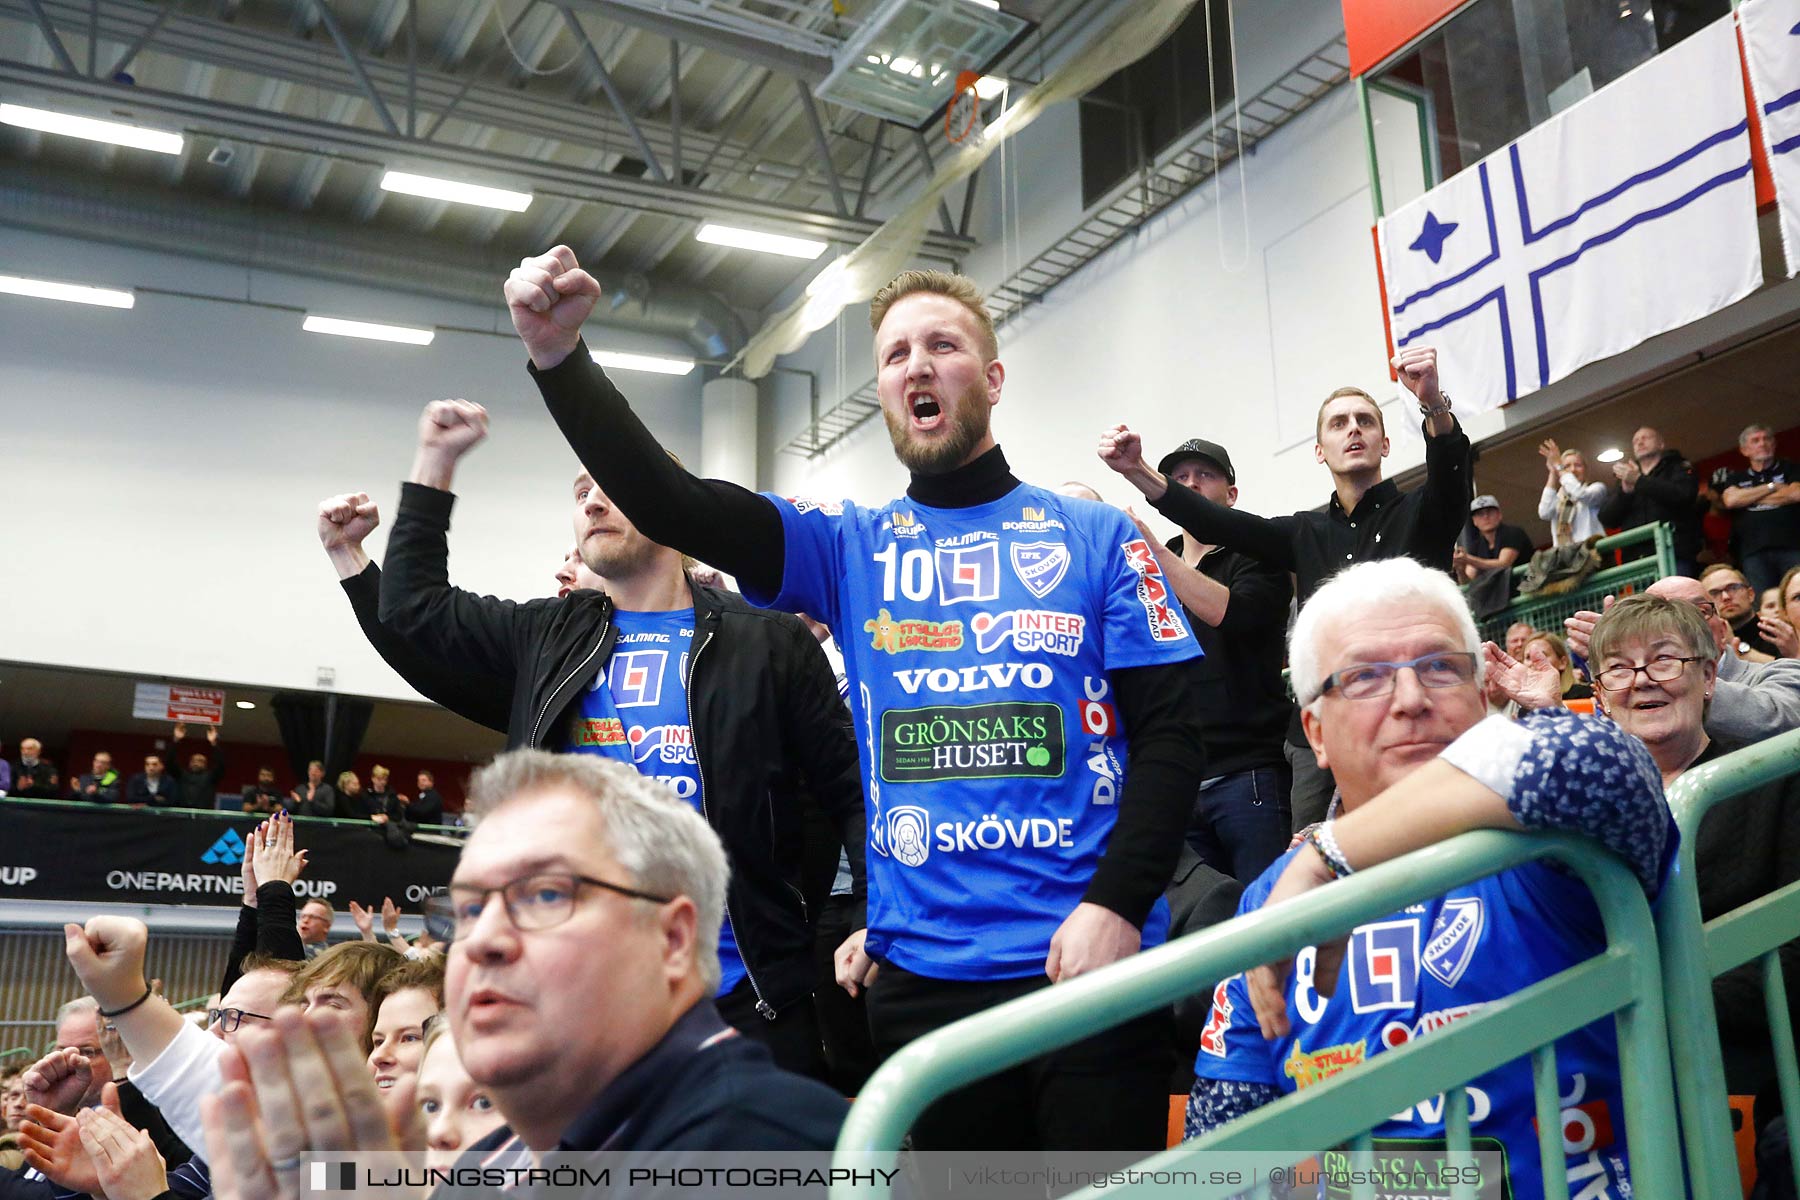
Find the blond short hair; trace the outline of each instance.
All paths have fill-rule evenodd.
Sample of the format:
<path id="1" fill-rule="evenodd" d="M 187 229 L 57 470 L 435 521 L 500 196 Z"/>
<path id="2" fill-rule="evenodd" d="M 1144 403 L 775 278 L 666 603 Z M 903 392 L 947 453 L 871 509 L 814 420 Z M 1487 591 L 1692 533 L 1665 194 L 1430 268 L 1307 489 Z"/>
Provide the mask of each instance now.
<path id="1" fill-rule="evenodd" d="M 1338 388 L 1329 394 L 1321 404 L 1316 418 L 1315 441 L 1322 439 L 1323 420 L 1326 410 L 1333 401 L 1347 397 L 1356 397 L 1367 401 L 1373 408 L 1382 437 L 1386 437 L 1384 417 L 1380 406 L 1371 395 L 1362 389 L 1351 386 Z"/>
<path id="2" fill-rule="evenodd" d="M 878 332 L 887 313 L 896 302 L 912 294 L 927 293 L 943 296 L 962 305 L 975 319 L 982 342 L 983 362 L 991 362 L 998 357 L 997 336 L 992 316 L 985 303 L 985 297 L 979 286 L 967 276 L 933 269 L 916 269 L 902 272 L 876 293 L 870 304 L 870 322 L 872 331 Z"/>

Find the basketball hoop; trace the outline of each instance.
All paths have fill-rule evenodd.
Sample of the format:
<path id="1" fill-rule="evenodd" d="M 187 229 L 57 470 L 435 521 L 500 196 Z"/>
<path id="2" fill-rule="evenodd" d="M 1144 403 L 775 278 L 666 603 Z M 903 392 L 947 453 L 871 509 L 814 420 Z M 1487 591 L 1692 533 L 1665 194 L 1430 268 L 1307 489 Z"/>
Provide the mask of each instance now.
<path id="1" fill-rule="evenodd" d="M 952 97 L 945 111 L 945 133 L 947 140 L 958 145 L 982 130 L 981 101 L 976 88 L 982 76 L 976 71 L 965 70 L 958 72 Z"/>

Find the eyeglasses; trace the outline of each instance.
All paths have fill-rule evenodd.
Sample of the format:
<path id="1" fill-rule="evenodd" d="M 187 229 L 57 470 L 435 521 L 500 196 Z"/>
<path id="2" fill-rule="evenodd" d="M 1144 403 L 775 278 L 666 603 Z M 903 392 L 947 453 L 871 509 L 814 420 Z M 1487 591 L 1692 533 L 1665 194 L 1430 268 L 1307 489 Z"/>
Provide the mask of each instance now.
<path id="1" fill-rule="evenodd" d="M 1706 661 L 1704 656 L 1681 657 L 1665 655 L 1659 656 L 1640 666 L 1619 665 L 1603 669 L 1595 675 L 1596 682 L 1609 691 L 1622 691 L 1630 689 L 1635 683 L 1636 676 L 1640 671 L 1652 682 L 1669 682 L 1679 677 L 1689 663 Z"/>
<path id="2" fill-rule="evenodd" d="M 1716 606 L 1710 601 L 1691 601 L 1692 604 L 1700 611 L 1702 615 L 1710 620 L 1718 616 L 1718 611 Z"/>
<path id="3" fill-rule="evenodd" d="M 224 1033 L 235 1032 L 244 1018 L 252 1018 L 267 1021 L 273 1019 L 269 1016 L 235 1008 L 208 1008 L 207 1013 L 207 1022 L 208 1026 L 218 1023 Z"/>
<path id="4" fill-rule="evenodd" d="M 1375 698 L 1389 694 L 1395 689 L 1398 671 L 1411 668 L 1420 685 L 1427 688 L 1449 688 L 1473 682 L 1478 661 L 1474 652 L 1435 652 L 1411 660 L 1356 664 L 1333 673 L 1326 678 L 1319 692 L 1320 697 L 1336 690 L 1343 698 L 1354 700 Z"/>
<path id="5" fill-rule="evenodd" d="M 560 925 L 571 917 L 581 885 L 596 887 L 634 899 L 665 905 L 672 899 L 595 878 L 567 873 L 546 873 L 524 877 L 497 888 L 480 888 L 451 885 L 447 894 L 426 898 L 424 926 L 435 937 L 448 942 L 469 936 L 485 910 L 490 896 L 500 893 L 508 919 L 518 931 L 539 931 Z"/>
<path id="6" fill-rule="evenodd" d="M 1725 583 L 1716 588 L 1706 589 L 1707 594 L 1716 600 L 1720 600 L 1739 592 L 1747 592 L 1751 590 L 1748 584 L 1739 582 Z"/>

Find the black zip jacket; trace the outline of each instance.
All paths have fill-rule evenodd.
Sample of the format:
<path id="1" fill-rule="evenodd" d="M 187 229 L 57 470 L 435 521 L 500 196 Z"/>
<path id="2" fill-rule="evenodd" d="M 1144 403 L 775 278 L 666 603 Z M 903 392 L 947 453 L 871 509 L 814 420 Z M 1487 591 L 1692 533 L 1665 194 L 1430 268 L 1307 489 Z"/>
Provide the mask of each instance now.
<path id="1" fill-rule="evenodd" d="M 1655 522 L 1666 522 L 1670 525 L 1674 552 L 1678 558 L 1691 559 L 1698 554 L 1702 540 L 1701 510 L 1697 502 L 1699 481 L 1692 467 L 1679 451 L 1671 448 L 1665 450 L 1654 467 L 1641 475 L 1632 492 L 1627 494 L 1622 487 L 1613 487 L 1599 510 L 1599 519 L 1609 528 L 1629 529 Z"/>
<path id="2" fill-rule="evenodd" d="M 508 729 L 513 674 L 498 677 L 450 667 L 414 649 L 411 644 L 382 625 L 379 616 L 381 574 L 379 566 L 371 561 L 360 574 L 340 581 L 362 631 L 386 663 L 413 688 L 438 705 L 477 724 L 504 734 Z"/>
<path id="3" fill-rule="evenodd" d="M 754 608 L 734 594 L 693 586 L 696 630 L 689 662 L 688 694 L 695 750 L 700 763 L 702 812 L 719 835 L 733 865 L 726 905 L 760 1010 L 767 1016 L 811 995 L 810 929 L 796 882 L 801 872 L 801 780 L 842 829 L 858 883 L 863 878 L 863 802 L 854 731 L 827 660 L 812 634 L 795 617 Z M 447 536 L 453 494 L 405 482 L 389 542 L 380 590 L 380 622 L 427 657 L 471 672 L 512 680 L 507 747 L 561 748 L 577 700 L 605 667 L 616 635 L 610 598 L 590 589 L 521 603 L 468 593 L 449 585 Z"/>

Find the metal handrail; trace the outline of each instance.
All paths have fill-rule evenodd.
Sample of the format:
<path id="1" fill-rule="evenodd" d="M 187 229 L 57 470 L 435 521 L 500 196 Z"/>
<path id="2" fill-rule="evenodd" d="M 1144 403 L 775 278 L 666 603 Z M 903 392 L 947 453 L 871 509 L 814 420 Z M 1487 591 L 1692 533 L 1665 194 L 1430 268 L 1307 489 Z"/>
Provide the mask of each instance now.
<path id="1" fill-rule="evenodd" d="M 1678 860 L 1658 906 L 1658 935 L 1665 968 L 1665 995 L 1683 1136 L 1695 1195 L 1734 1196 L 1740 1191 L 1728 1106 L 1728 1097 L 1711 984 L 1715 976 L 1759 956 L 1765 959 L 1765 995 L 1780 1093 L 1789 1112 L 1800 1113 L 1800 1082 L 1777 951 L 1800 927 L 1800 882 L 1792 883 L 1732 913 L 1702 924 L 1695 857 L 1699 830 L 1707 813 L 1718 804 L 1783 777 L 1800 774 L 1800 729 L 1688 770 L 1670 788 L 1669 803 L 1682 834 Z M 1796 1186 L 1800 1188 L 1800 1159 L 1794 1160 Z"/>
<path id="2" fill-rule="evenodd" d="M 84 801 L 9 796 L 0 798 L 0 805 L 15 805 L 96 812 L 123 810 L 164 819 L 229 819 L 236 820 L 265 817 L 269 814 L 213 809 L 175 808 L 134 808 L 121 804 L 100 804 Z M 327 818 L 297 815 L 290 818 L 297 822 L 319 825 L 336 825 L 362 828 L 368 825 L 367 819 Z M 418 824 L 415 828 L 436 833 L 466 833 L 462 827 L 436 824 Z"/>
<path id="3" fill-rule="evenodd" d="M 863 1089 L 842 1131 L 834 1162 L 850 1169 L 891 1167 L 902 1136 L 931 1102 L 955 1089 L 1208 989 L 1220 979 L 1350 931 L 1353 927 L 1527 861 L 1552 859 L 1583 880 L 1593 893 L 1609 939 L 1606 951 L 1409 1044 L 1139 1165 L 1150 1171 L 1176 1169 L 1204 1151 L 1328 1146 L 1368 1133 L 1389 1113 L 1444 1092 L 1452 1153 L 1468 1152 L 1466 1097 L 1459 1085 L 1502 1063 L 1532 1054 L 1541 1128 L 1558 1130 L 1553 1041 L 1611 1012 L 1616 1018 L 1627 1128 L 1645 1133 L 1672 1128 L 1674 1110 L 1656 931 L 1642 888 L 1624 864 L 1590 840 L 1573 836 L 1482 831 L 1468 833 L 1070 981 L 997 1006 L 921 1037 L 890 1057 Z M 1640 1196 L 1679 1195 L 1680 1162 L 1673 1139 L 1653 1135 L 1632 1141 L 1634 1183 Z M 1567 1196 L 1560 1136 L 1540 1138 L 1548 1194 Z M 1194 1197 L 1226 1195 L 1231 1186 L 1187 1191 Z M 879 1185 L 854 1189 L 858 1196 L 887 1193 Z M 1107 1197 L 1133 1191 L 1127 1186 L 1106 1188 Z"/>

